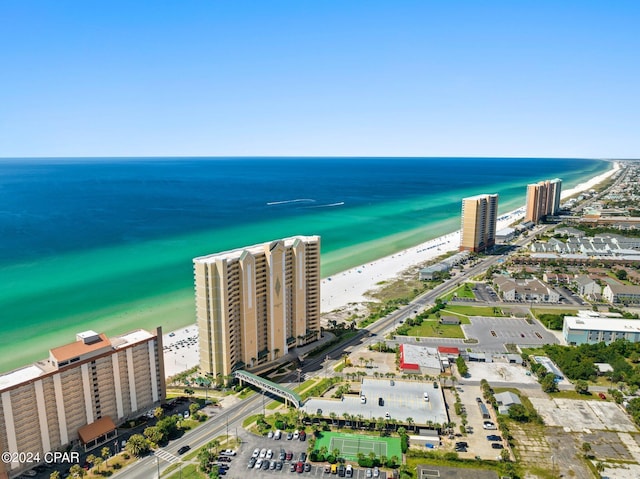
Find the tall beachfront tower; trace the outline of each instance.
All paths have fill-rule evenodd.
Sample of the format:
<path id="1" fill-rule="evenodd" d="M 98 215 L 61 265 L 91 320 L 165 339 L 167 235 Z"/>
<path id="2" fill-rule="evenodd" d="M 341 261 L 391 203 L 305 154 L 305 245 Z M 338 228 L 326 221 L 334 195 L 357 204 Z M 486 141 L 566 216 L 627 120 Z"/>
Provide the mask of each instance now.
<path id="1" fill-rule="evenodd" d="M 116 426 L 141 415 L 165 401 L 165 386 L 161 327 L 154 332 L 139 330 L 111 338 L 93 331 L 87 331 L 76 334 L 76 341 L 50 350 L 48 358 L 0 375 L 0 450 L 10 453 L 11 458 L 19 459 L 26 452 L 40 456 L 40 461 L 45 461 L 45 453 L 64 450 L 78 444 L 88 450 L 103 444 L 112 445 L 117 435 Z M 0 478 L 13 477 L 36 464 L 23 461 L 0 461 Z"/>
<path id="2" fill-rule="evenodd" d="M 249 369 L 269 363 L 288 353 L 291 347 L 303 345 L 320 338 L 320 236 L 296 236 L 288 238 L 202 257 L 194 258 L 196 314 L 199 334 L 200 368 L 205 373 L 216 377 L 229 375 L 235 370 L 245 368 Z"/>
<path id="3" fill-rule="evenodd" d="M 527 185 L 526 210 L 525 217 L 525 221 L 530 221 L 534 223 L 538 223 L 548 215 L 554 215 L 558 213 L 560 206 L 562 181 L 558 178 L 551 180 L 547 180 L 532 184 Z"/>
<path id="4" fill-rule="evenodd" d="M 461 238 L 460 251 L 482 252 L 495 244 L 495 239 L 498 205 L 498 194 L 484 194 L 462 199 L 461 230 Z"/>

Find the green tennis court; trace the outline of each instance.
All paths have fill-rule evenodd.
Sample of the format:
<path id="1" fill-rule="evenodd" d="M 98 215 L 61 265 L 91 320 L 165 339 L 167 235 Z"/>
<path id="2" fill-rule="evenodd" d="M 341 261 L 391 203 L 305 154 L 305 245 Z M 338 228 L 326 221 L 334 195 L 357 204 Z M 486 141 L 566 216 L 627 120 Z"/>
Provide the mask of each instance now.
<path id="1" fill-rule="evenodd" d="M 377 457 L 384 456 L 388 458 L 395 456 L 400 459 L 402 458 L 400 442 L 400 438 L 370 436 L 355 434 L 328 432 L 323 432 L 317 439 L 315 445 L 315 450 L 319 451 L 322 447 L 326 447 L 328 453 L 332 453 L 337 448 L 340 452 L 340 456 L 352 460 L 357 460 L 358 454 L 361 453 L 368 457 L 372 451 Z"/>

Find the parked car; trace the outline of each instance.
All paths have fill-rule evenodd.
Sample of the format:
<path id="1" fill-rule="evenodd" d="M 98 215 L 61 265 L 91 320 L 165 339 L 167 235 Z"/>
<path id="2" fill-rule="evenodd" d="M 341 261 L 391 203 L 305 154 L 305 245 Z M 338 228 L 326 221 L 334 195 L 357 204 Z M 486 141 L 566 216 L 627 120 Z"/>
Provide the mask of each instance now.
<path id="1" fill-rule="evenodd" d="M 491 445 L 492 448 L 495 449 L 503 449 L 504 447 L 501 443 L 497 442 L 493 442 Z"/>
<path id="2" fill-rule="evenodd" d="M 292 432 L 288 432 L 287 435 L 287 440 L 292 440 L 293 438 L 293 434 Z"/>
<path id="3" fill-rule="evenodd" d="M 265 458 L 267 453 L 267 450 L 268 449 L 264 448 L 260 450 L 259 457 L 263 459 Z"/>
<path id="4" fill-rule="evenodd" d="M 351 478 L 353 475 L 353 469 L 351 465 L 347 465 L 345 471 L 345 476 L 349 478 Z"/>
<path id="5" fill-rule="evenodd" d="M 267 435 L 268 440 L 269 439 L 272 439 L 274 437 L 274 433 L 273 431 L 269 431 Z"/>
<path id="6" fill-rule="evenodd" d="M 276 430 L 273 437 L 276 440 L 280 440 L 281 438 L 281 432 L 280 430 Z"/>
<path id="7" fill-rule="evenodd" d="M 272 459 L 273 457 L 273 451 L 270 449 L 269 448 L 266 454 L 266 459 Z"/>
<path id="8" fill-rule="evenodd" d="M 259 469 L 261 468 L 264 461 L 264 459 L 260 458 L 259 458 L 256 463 L 254 467 L 254 469 Z"/>
<path id="9" fill-rule="evenodd" d="M 305 472 L 309 472 L 311 469 L 311 464 L 307 462 L 304 463 L 304 468 Z"/>
<path id="10" fill-rule="evenodd" d="M 270 466 L 270 470 L 276 470 L 276 465 L 277 461 L 271 461 Z"/>
<path id="11" fill-rule="evenodd" d="M 483 428 L 487 430 L 495 430 L 497 429 L 494 423 L 490 421 L 485 421 L 483 424 Z"/>
<path id="12" fill-rule="evenodd" d="M 379 476 L 379 469 L 378 467 L 374 467 L 373 470 L 373 476 L 374 478 L 378 478 Z"/>
<path id="13" fill-rule="evenodd" d="M 231 449 L 227 449 L 222 451 L 218 454 L 222 455 L 231 456 L 235 456 L 236 454 L 237 453 L 233 450 Z"/>
<path id="14" fill-rule="evenodd" d="M 266 459 L 263 462 L 262 466 L 262 470 L 268 470 L 270 466 L 270 461 Z"/>
<path id="15" fill-rule="evenodd" d="M 250 468 L 250 469 L 254 467 L 257 461 L 258 460 L 254 457 L 251 457 L 248 464 L 248 468 Z"/>
<path id="16" fill-rule="evenodd" d="M 190 446 L 189 445 L 185 445 L 178 449 L 178 454 L 181 455 L 185 453 L 190 450 Z"/>
<path id="17" fill-rule="evenodd" d="M 299 436 L 299 440 L 301 441 L 305 441 L 306 439 L 306 432 L 304 431 L 300 431 Z"/>
<path id="18" fill-rule="evenodd" d="M 290 472 L 295 472 L 297 468 L 297 464 L 294 462 L 292 462 L 290 468 Z"/>
<path id="19" fill-rule="evenodd" d="M 293 434 L 293 440 L 298 440 L 299 438 L 299 432 L 297 429 Z"/>
<path id="20" fill-rule="evenodd" d="M 324 469 L 324 473 L 331 473 L 331 465 L 329 464 L 325 464 Z"/>
<path id="21" fill-rule="evenodd" d="M 502 440 L 501 436 L 497 435 L 487 435 L 486 437 L 488 441 L 502 441 Z"/>
<path id="22" fill-rule="evenodd" d="M 600 392 L 598 395 L 601 399 L 606 400 L 606 395 L 604 393 Z"/>
<path id="23" fill-rule="evenodd" d="M 302 473 L 304 469 L 304 463 L 300 461 L 296 463 L 296 472 L 298 473 Z"/>
<path id="24" fill-rule="evenodd" d="M 259 448 L 255 448 L 252 454 L 253 459 L 258 457 L 260 453 L 260 449 Z"/>
<path id="25" fill-rule="evenodd" d="M 341 477 L 345 477 L 345 466 L 342 464 L 341 463 L 338 467 L 338 476 Z"/>
<path id="26" fill-rule="evenodd" d="M 372 470 L 370 469 L 366 469 L 365 476 L 366 474 L 366 478 L 372 478 Z"/>

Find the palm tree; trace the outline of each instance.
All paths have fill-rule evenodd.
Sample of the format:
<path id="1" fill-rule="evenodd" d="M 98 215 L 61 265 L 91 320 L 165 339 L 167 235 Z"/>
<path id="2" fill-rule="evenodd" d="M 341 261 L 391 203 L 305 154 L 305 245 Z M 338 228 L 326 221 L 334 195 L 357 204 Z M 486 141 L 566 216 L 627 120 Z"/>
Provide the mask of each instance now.
<path id="1" fill-rule="evenodd" d="M 50 473 L 49 479 L 61 479 L 60 472 L 58 471 L 54 471 Z"/>
<path id="2" fill-rule="evenodd" d="M 338 415 L 334 412 L 331 412 L 329 415 L 332 421 L 332 424 L 335 428 L 335 420 L 337 416 Z"/>
<path id="3" fill-rule="evenodd" d="M 74 464 L 69 470 L 71 477 L 84 477 L 86 472 L 79 464 Z"/>
<path id="4" fill-rule="evenodd" d="M 325 446 L 321 446 L 319 450 L 320 454 L 324 457 L 326 457 L 328 450 L 329 449 Z"/>
<path id="5" fill-rule="evenodd" d="M 101 450 L 101 456 L 105 462 L 108 467 L 108 459 L 111 455 L 111 451 L 109 447 L 103 447 Z"/>
<path id="6" fill-rule="evenodd" d="M 414 419 L 411 417 L 407 417 L 406 420 L 407 425 L 410 427 L 414 424 Z"/>

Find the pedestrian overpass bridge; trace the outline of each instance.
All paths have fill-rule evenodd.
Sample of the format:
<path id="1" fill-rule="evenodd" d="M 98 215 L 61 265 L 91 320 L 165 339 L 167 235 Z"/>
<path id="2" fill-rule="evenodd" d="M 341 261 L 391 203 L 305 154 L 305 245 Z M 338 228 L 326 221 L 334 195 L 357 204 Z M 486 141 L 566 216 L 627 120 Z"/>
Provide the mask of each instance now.
<path id="1" fill-rule="evenodd" d="M 292 390 L 266 379 L 243 370 L 239 370 L 234 372 L 233 371 L 233 376 L 240 381 L 240 384 L 248 383 L 261 389 L 284 399 L 286 405 L 290 404 L 297 408 L 301 407 L 303 403 L 301 396 Z"/>

